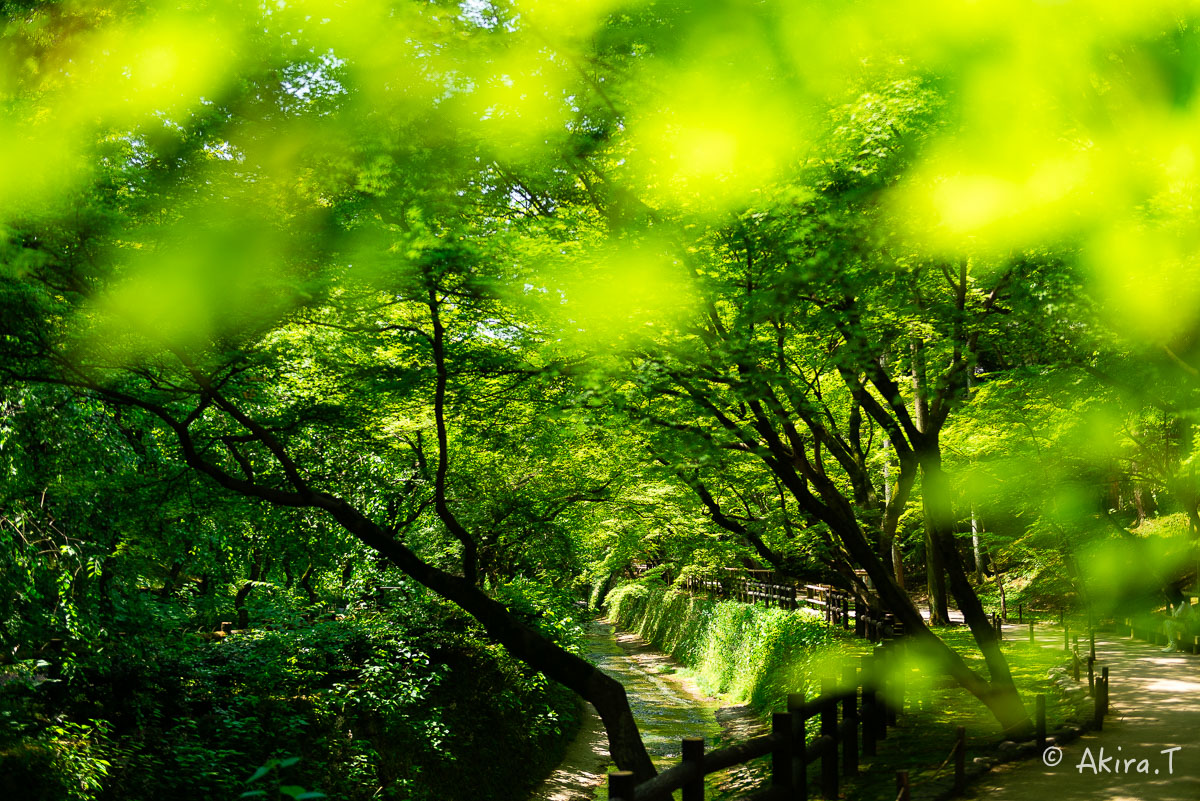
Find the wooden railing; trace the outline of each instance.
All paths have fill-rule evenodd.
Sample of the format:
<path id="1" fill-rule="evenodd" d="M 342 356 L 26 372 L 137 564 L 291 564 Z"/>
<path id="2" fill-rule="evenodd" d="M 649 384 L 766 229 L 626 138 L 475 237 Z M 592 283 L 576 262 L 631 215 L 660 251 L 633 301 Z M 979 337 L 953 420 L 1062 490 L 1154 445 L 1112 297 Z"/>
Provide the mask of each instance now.
<path id="1" fill-rule="evenodd" d="M 890 614 L 877 614 L 864 605 L 854 604 L 848 610 L 849 594 L 825 585 L 793 586 L 740 579 L 730 581 L 690 578 L 684 584 L 692 592 L 706 592 L 742 600 L 773 601 L 788 609 L 807 604 L 825 610 L 826 619 L 838 623 L 853 619 L 856 632 L 883 644 L 871 654 L 860 658 L 860 665 L 845 668 L 840 684 L 824 679 L 820 696 L 808 702 L 799 694 L 788 695 L 787 710 L 772 715 L 772 733 L 706 754 L 703 738 L 685 738 L 681 743 L 681 763 L 638 785 L 631 772 L 617 771 L 609 774 L 609 801 L 657 801 L 680 789 L 682 801 L 705 801 L 704 777 L 771 754 L 771 785 L 746 797 L 742 801 L 778 801 L 808 798 L 809 766 L 819 762 L 818 785 L 822 799 L 838 798 L 840 778 L 857 775 L 861 756 L 877 756 L 878 741 L 886 739 L 904 707 L 905 688 L 913 679 L 901 652 L 905 641 L 894 636 L 899 627 Z M 1090 694 L 1094 700 L 1092 726 L 1099 730 L 1110 707 L 1108 666 L 1097 668 L 1094 632 L 1090 637 L 1090 653 L 1085 657 L 1070 647 L 1069 629 L 1064 626 L 1064 650 L 1071 653 L 1075 679 L 1080 681 L 1080 668 L 1086 662 Z M 934 775 L 935 780 L 950 761 L 954 761 L 953 795 L 960 795 L 965 789 L 966 729 L 956 727 L 954 746 Z M 1035 709 L 1035 750 L 1040 754 L 1047 746 L 1045 696 L 1037 695 Z M 897 801 L 908 801 L 912 790 L 907 770 L 896 772 Z M 819 734 L 806 740 L 806 723 L 813 718 L 820 718 Z"/>
<path id="2" fill-rule="evenodd" d="M 1125 625 L 1130 631 L 1130 639 L 1142 639 L 1154 645 L 1167 643 L 1168 639 L 1165 624 L 1172 619 L 1163 614 L 1150 614 L 1141 616 L 1125 618 Z M 1186 631 L 1180 632 L 1181 645 L 1193 654 L 1200 654 L 1200 634 L 1194 627 Z"/>
<path id="3" fill-rule="evenodd" d="M 828 585 L 790 583 L 742 578 L 735 575 L 727 575 L 720 578 L 688 577 L 682 582 L 683 589 L 696 594 L 703 594 L 748 603 L 760 603 L 785 609 L 811 608 L 819 611 L 826 622 L 848 630 L 853 628 L 856 635 L 876 642 L 903 635 L 903 626 L 892 614 L 876 609 L 848 592 Z"/>
<path id="4" fill-rule="evenodd" d="M 822 798 L 837 799 L 841 777 L 856 775 L 861 756 L 876 756 L 878 741 L 887 738 L 888 727 L 894 727 L 903 702 L 904 684 L 897 657 L 897 641 L 889 640 L 873 654 L 862 657 L 860 666 L 847 666 L 839 686 L 831 679 L 825 680 L 820 697 L 807 702 L 800 694 L 788 695 L 787 711 L 772 715 L 772 733 L 705 754 L 703 738 L 685 738 L 681 743 L 681 763 L 638 785 L 631 772 L 620 771 L 609 773 L 609 801 L 649 801 L 668 798 L 675 790 L 682 790 L 682 801 L 704 801 L 704 777 L 771 754 L 771 786 L 747 798 L 758 800 L 807 798 L 809 764 L 819 763 L 819 786 Z M 820 718 L 819 735 L 806 739 L 806 723 L 813 718 Z"/>
<path id="5" fill-rule="evenodd" d="M 1109 690 L 1109 667 L 1099 665 L 1096 656 L 1094 631 L 1089 636 L 1089 653 L 1085 656 L 1080 655 L 1077 638 L 1074 648 L 1069 649 L 1073 668 L 1073 678 L 1077 681 L 1081 680 L 1081 667 L 1086 664 L 1089 689 L 1088 693 L 1094 700 L 1092 726 L 1098 730 L 1102 729 L 1104 718 L 1111 709 Z M 1040 723 L 1039 740 L 1043 738 L 1044 723 Z"/>

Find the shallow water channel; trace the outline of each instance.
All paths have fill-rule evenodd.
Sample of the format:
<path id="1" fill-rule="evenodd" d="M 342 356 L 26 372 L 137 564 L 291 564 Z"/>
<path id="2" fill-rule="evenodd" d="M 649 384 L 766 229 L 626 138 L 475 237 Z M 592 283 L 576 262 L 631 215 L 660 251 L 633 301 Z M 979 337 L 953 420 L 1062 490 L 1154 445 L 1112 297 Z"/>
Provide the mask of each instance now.
<path id="1" fill-rule="evenodd" d="M 757 721 L 722 705 L 720 699 L 708 696 L 668 657 L 633 635 L 617 631 L 613 624 L 597 620 L 589 625 L 586 642 L 586 656 L 604 672 L 618 679 L 626 688 L 632 710 L 649 753 L 660 771 L 679 762 L 682 737 L 705 737 L 707 749 L 711 750 L 726 743 L 720 719 L 732 726 L 737 740 L 766 731 Z M 607 740 L 601 723 L 589 706 L 581 731 L 568 750 L 556 772 L 530 796 L 530 801 L 586 801 L 607 799 L 605 775 L 614 768 L 607 754 Z M 709 782 L 708 798 L 720 799 L 735 789 L 743 792 L 747 775 L 737 778 Z"/>
<path id="2" fill-rule="evenodd" d="M 652 650 L 625 634 L 619 640 L 613 624 L 596 621 L 589 632 L 587 657 L 606 673 L 618 679 L 626 688 L 632 710 L 647 748 L 660 770 L 667 764 L 674 764 L 680 757 L 681 739 L 685 737 L 704 737 L 711 744 L 722 731 L 715 714 L 721 706 L 720 700 L 702 695 L 702 691 L 691 682 L 681 680 L 674 675 L 678 665 L 658 651 Z"/>

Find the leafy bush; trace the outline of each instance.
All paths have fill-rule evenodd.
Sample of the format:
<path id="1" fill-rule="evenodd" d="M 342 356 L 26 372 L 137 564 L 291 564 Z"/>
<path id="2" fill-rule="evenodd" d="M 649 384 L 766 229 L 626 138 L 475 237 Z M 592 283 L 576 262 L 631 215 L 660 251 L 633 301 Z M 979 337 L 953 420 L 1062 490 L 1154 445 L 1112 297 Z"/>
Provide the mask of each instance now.
<path id="1" fill-rule="evenodd" d="M 765 608 L 729 601 L 713 601 L 676 590 L 637 583 L 620 586 L 608 596 L 608 612 L 621 628 L 635 631 L 696 672 L 697 679 L 708 692 L 720 692 L 751 705 L 760 712 L 783 707 L 788 693 L 818 691 L 823 662 L 847 639 L 846 633 L 808 612 Z"/>
<path id="2" fill-rule="evenodd" d="M 20 738 L 0 751 L 0 797 L 33 801 L 91 801 L 98 797 L 111 765 L 112 745 L 107 736 L 107 725 L 96 720 L 82 725 L 66 721 L 51 724 L 37 735 Z"/>
<path id="3" fill-rule="evenodd" d="M 484 639 L 474 622 L 447 606 L 413 597 L 400 608 L 290 627 L 255 629 L 210 642 L 184 632 L 145 632 L 145 637 L 99 645 L 94 653 L 69 654 L 57 665 L 28 660 L 6 671 L 0 690 L 0 772 L 14 788 L 2 798 L 145 801 L 175 797 L 232 798 L 261 788 L 245 783 L 257 766 L 272 765 L 281 792 L 302 787 L 348 801 L 371 798 L 404 801 L 513 800 L 553 762 L 578 722 L 575 696 L 513 660 L 502 648 Z M 526 593 L 522 602 L 546 624 L 574 637 L 576 624 L 558 599 Z M 47 725 L 52 710 L 62 721 L 98 719 L 85 726 L 64 722 Z"/>

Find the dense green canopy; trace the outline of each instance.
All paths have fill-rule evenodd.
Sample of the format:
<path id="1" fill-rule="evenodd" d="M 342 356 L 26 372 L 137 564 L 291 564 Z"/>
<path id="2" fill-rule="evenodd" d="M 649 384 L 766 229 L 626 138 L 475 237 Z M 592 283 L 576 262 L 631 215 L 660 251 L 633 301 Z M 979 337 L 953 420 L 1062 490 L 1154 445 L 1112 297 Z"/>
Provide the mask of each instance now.
<path id="1" fill-rule="evenodd" d="M 978 596 L 984 571 L 1025 575 L 1102 617 L 1193 574 L 1200 519 L 1193 428 L 1200 403 L 1195 226 L 1198 18 L 1188 4 L 1151 3 L 449 2 L 5 2 L 0 52 L 0 552 L 0 637 L 9 656 L 54 637 L 101 638 L 174 598 L 204 627 L 235 611 L 241 628 L 254 624 L 250 599 L 284 586 L 309 604 L 346 600 L 382 581 L 373 557 L 471 617 L 515 658 L 595 703 L 621 766 L 652 772 L 620 686 L 576 655 L 549 608 L 593 584 L 599 594 L 633 562 L 669 566 L 673 577 L 752 567 L 875 593 L 1008 731 L 1030 725 Z M 910 600 L 914 571 L 924 572 L 936 625 L 954 602 L 975 635 L 987 670 L 974 670 L 936 637 Z M 1132 555 L 1148 567 L 1132 579 L 1119 568 Z"/>

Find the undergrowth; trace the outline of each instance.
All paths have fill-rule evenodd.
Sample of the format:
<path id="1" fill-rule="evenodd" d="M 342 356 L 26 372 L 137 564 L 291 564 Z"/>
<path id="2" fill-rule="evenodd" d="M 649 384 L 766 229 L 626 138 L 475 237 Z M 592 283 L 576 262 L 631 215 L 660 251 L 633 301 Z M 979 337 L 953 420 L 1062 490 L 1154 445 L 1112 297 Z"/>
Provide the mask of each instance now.
<path id="1" fill-rule="evenodd" d="M 628 583 L 610 592 L 607 601 L 608 614 L 621 628 L 639 633 L 692 671 L 706 692 L 723 694 L 736 702 L 749 703 L 759 714 L 785 707 L 788 693 L 816 694 L 822 676 L 832 674 L 827 666 L 837 661 L 852 638 L 845 632 L 824 622 L 811 612 L 765 608 L 741 603 L 709 600 L 669 588 Z"/>
<path id="2" fill-rule="evenodd" d="M 379 610 L 357 610 L 341 620 L 272 622 L 213 642 L 179 630 L 114 641 L 94 650 L 0 669 L 0 798 L 58 801 L 145 801 L 164 798 L 233 799 L 268 782 L 247 786 L 247 778 L 265 769 L 290 789 L 315 788 L 340 801 L 513 801 L 526 795 L 523 788 L 550 769 L 579 723 L 576 696 L 513 659 L 461 612 L 417 594 Z M 579 629 L 566 606 L 521 593 L 517 586 L 504 599 L 570 646 Z"/>

